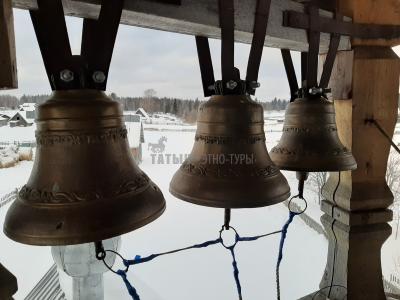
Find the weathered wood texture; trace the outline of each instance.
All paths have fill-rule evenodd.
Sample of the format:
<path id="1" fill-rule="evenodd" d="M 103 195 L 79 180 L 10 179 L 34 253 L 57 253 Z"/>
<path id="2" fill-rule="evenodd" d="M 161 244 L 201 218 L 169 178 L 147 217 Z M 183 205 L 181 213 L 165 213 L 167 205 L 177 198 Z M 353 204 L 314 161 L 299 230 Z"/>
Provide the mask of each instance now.
<path id="1" fill-rule="evenodd" d="M 336 117 L 340 138 L 344 145 L 351 149 L 358 165 L 358 169 L 351 172 L 340 172 L 340 186 L 338 173 L 332 173 L 323 190 L 323 194 L 327 200 L 322 202 L 321 209 L 325 212 L 321 220 L 329 236 L 329 246 L 326 270 L 320 284 L 320 288 L 331 285 L 333 275 L 333 284 L 347 287 L 347 289 L 337 287 L 332 288 L 329 295 L 328 288 L 323 293 L 331 299 L 341 299 L 347 295 L 347 299 L 358 300 L 370 299 L 385 300 L 380 259 L 382 245 L 391 233 L 391 227 L 387 224 L 392 218 L 392 212 L 387 209 L 393 202 L 393 196 L 385 180 L 390 144 L 374 125 L 365 122 L 366 119 L 375 119 L 392 137 L 397 117 L 398 95 L 400 68 L 400 60 L 390 47 L 358 46 L 354 48 L 352 91 L 352 100 L 335 100 Z M 335 252 L 336 260 L 332 260 Z"/>
<path id="2" fill-rule="evenodd" d="M 376 119 L 389 135 L 393 135 L 395 124 L 397 120 L 398 95 L 400 68 L 400 61 L 396 54 L 389 47 L 361 46 L 354 48 L 353 76 L 351 92 L 352 100 L 336 102 L 336 111 L 339 133 L 344 144 L 352 150 L 358 165 L 357 171 L 343 173 L 341 186 L 338 190 L 338 202 L 340 206 L 350 211 L 377 209 L 387 208 L 392 202 L 392 196 L 385 180 L 387 161 L 390 149 L 390 144 L 374 125 L 367 123 L 367 119 Z M 334 188 L 335 182 L 331 186 Z"/>
<path id="3" fill-rule="evenodd" d="M 339 0 L 339 10 L 346 15 L 352 17 L 355 23 L 385 24 L 394 25 L 400 25 L 400 0 L 381 0 L 377 1 L 355 0 Z M 400 39 L 390 40 L 386 40 L 382 39 L 378 40 L 366 40 L 354 39 L 353 45 L 379 45 L 394 46 L 400 44 Z"/>
<path id="4" fill-rule="evenodd" d="M 182 0 L 182 6 L 171 5 L 143 0 L 126 0 L 122 17 L 121 23 L 136 26 L 192 35 L 200 35 L 220 39 L 218 8 L 218 0 Z M 283 27 L 283 11 L 288 10 L 303 12 L 305 7 L 300 3 L 288 0 L 272 0 L 266 41 L 265 45 L 270 47 L 287 48 L 292 50 L 303 51 L 308 49 L 307 35 L 305 30 Z M 235 41 L 243 43 L 251 43 L 254 24 L 254 15 L 256 7 L 256 0 L 235 0 L 236 11 L 235 16 Z M 97 18 L 100 8 L 100 0 L 63 0 L 66 15 L 88 18 Z M 33 9 L 37 8 L 36 0 L 13 0 L 14 7 L 25 9 Z M 329 44 L 329 34 L 322 34 L 321 41 L 321 52 L 326 52 Z M 339 49 L 345 50 L 350 48 L 350 39 L 344 36 Z M 321 15 L 332 17 L 332 13 L 321 11 Z"/>
<path id="5" fill-rule="evenodd" d="M 352 82 L 353 62 L 353 51 L 338 51 L 333 68 L 331 78 L 328 86 L 332 91 L 331 95 L 333 99 L 337 100 L 338 99 L 342 100 L 351 99 Z M 319 71 L 319 78 L 322 73 L 322 69 L 325 62 L 326 56 L 325 54 L 320 55 Z"/>
<path id="6" fill-rule="evenodd" d="M 350 61 L 352 54 L 343 52 L 339 54 L 338 63 L 347 68 L 352 67 L 352 80 L 350 92 L 342 93 L 352 100 L 335 100 L 337 123 L 340 137 L 345 146 L 351 149 L 358 165 L 358 169 L 351 172 L 341 172 L 339 185 L 339 174 L 332 174 L 322 192 L 327 200 L 320 206 L 324 213 L 321 220 L 329 235 L 329 248 L 326 268 L 320 284 L 321 288 L 332 284 L 345 286 L 346 290 L 337 286 L 322 293 L 330 299 L 343 299 L 362 300 L 367 299 L 386 300 L 382 281 L 381 258 L 381 247 L 392 231 L 388 223 L 392 218 L 392 212 L 387 208 L 393 203 L 393 197 L 385 178 L 390 147 L 390 143 L 373 124 L 366 122 L 367 119 L 375 119 L 389 135 L 393 135 L 397 118 L 400 60 L 390 47 L 394 41 L 380 41 L 354 40 L 353 62 L 346 66 L 346 61 Z M 342 0 L 341 5 L 342 12 L 353 17 L 355 22 L 383 24 L 400 24 L 400 0 Z M 339 69 L 335 69 L 331 83 L 340 97 L 341 91 L 348 91 L 347 76 L 340 80 L 344 73 Z M 336 254 L 336 260 L 332 259 Z"/>
<path id="7" fill-rule="evenodd" d="M 0 89 L 12 89 L 18 87 L 17 75 L 16 56 L 14 29 L 13 14 L 12 9 L 11 0 L 2 0 L 0 3 Z"/>

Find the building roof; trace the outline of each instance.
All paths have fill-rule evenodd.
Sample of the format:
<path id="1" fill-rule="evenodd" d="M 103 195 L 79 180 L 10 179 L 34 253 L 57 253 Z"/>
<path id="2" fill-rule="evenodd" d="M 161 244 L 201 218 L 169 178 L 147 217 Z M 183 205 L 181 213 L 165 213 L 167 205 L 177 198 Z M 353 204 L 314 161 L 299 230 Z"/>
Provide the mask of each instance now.
<path id="1" fill-rule="evenodd" d="M 5 116 L 9 118 L 10 118 L 15 115 L 18 110 L 0 110 L 0 116 Z"/>
<path id="2" fill-rule="evenodd" d="M 32 124 L 36 121 L 35 120 L 34 118 L 27 117 L 27 112 L 32 112 L 30 111 L 17 111 L 12 117 L 11 119 L 15 117 L 17 115 L 18 115 L 24 119 L 27 123 Z"/>
<path id="3" fill-rule="evenodd" d="M 25 298 L 25 300 L 39 300 L 43 299 L 52 300 L 64 300 L 66 299 L 65 295 L 60 286 L 59 281 L 59 277 L 55 263 L 32 290 Z"/>
<path id="4" fill-rule="evenodd" d="M 35 111 L 37 105 L 36 103 L 32 103 L 26 102 L 28 103 L 24 103 L 20 105 L 19 106 L 19 110 L 22 111 Z"/>
<path id="5" fill-rule="evenodd" d="M 145 119 L 149 119 L 149 116 L 146 111 L 142 108 L 138 108 L 135 113 L 140 115 Z"/>

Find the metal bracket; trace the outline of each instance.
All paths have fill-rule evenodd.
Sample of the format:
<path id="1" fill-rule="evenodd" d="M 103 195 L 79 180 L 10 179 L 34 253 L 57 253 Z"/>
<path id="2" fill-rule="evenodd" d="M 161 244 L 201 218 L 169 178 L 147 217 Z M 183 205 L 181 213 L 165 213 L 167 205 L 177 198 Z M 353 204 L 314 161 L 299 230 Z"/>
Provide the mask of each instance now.
<path id="1" fill-rule="evenodd" d="M 370 39 L 400 39 L 400 25 L 389 25 L 367 24 L 347 22 L 339 19 L 334 19 L 322 16 L 318 16 L 315 23 L 317 27 L 313 28 L 321 32 L 350 36 L 355 38 Z M 294 11 L 285 11 L 283 14 L 283 26 L 293 28 L 310 30 L 311 25 L 309 14 Z"/>
<path id="2" fill-rule="evenodd" d="M 256 89 L 261 85 L 257 82 L 259 70 L 266 34 L 271 0 L 258 0 L 257 3 L 253 38 L 248 62 L 246 80 L 241 80 L 239 70 L 234 65 L 234 0 L 219 0 L 219 9 L 221 33 L 221 58 L 222 80 L 215 81 L 211 55 L 207 37 L 196 36 L 196 43 L 203 87 L 204 96 L 210 96 L 216 94 L 247 94 L 254 95 Z"/>
<path id="3" fill-rule="evenodd" d="M 93 89 L 105 90 L 107 81 L 108 73 L 116 37 L 121 17 L 124 0 L 116 0 L 112 1 L 102 0 L 102 4 L 100 14 L 98 20 L 84 19 L 82 38 L 81 55 L 72 55 L 69 39 L 64 16 L 63 5 L 61 0 L 38 0 L 38 9 L 30 11 L 30 14 L 42 55 L 48 77 L 53 90 L 64 90 L 90 88 Z"/>

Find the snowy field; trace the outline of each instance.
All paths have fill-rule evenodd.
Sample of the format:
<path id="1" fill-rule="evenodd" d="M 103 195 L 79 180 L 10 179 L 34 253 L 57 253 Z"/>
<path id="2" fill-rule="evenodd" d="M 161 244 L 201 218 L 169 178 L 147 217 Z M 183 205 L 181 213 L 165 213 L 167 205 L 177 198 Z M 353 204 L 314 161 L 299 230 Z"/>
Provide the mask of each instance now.
<path id="1" fill-rule="evenodd" d="M 215 239 L 223 222 L 223 210 L 192 205 L 174 198 L 168 191 L 169 182 L 179 165 L 153 162 L 146 143 L 155 143 L 164 135 L 167 140 L 164 154 L 189 154 L 193 144 L 195 132 L 193 126 L 167 126 L 154 127 L 145 127 L 145 143 L 143 147 L 143 161 L 140 166 L 162 190 L 167 202 L 167 210 L 159 219 L 147 226 L 123 236 L 120 253 L 127 258 L 133 258 L 137 255 L 145 256 Z M 219 244 L 205 249 L 191 250 L 186 252 L 158 258 L 151 262 L 132 267 L 129 277 L 143 300 L 204 300 L 238 299 L 233 276 L 230 253 Z M 317 290 L 323 273 L 327 257 L 327 242 L 324 236 L 318 234 L 297 218 L 289 231 L 284 253 L 284 258 L 281 269 L 281 289 L 282 299 L 290 300 L 299 298 Z M 244 300 L 276 299 L 275 270 L 280 235 L 276 235 L 252 242 L 245 242 L 238 245 L 236 251 Z M 33 287 L 52 265 L 52 260 L 49 247 L 38 247 L 26 246 L 12 242 L 0 232 L 0 261 L 16 275 L 19 281 L 19 290 L 15 299 L 22 299 Z M 272 207 L 233 211 L 231 223 L 243 237 L 261 234 L 281 229 L 288 216 L 287 208 L 280 204 Z M 32 162 L 23 162 L 10 169 L 0 169 L 0 198 L 26 182 L 32 167 Z M 119 277 L 108 272 L 105 277 L 105 299 L 130 299 L 123 283 Z M 275 112 L 267 117 L 266 126 L 268 150 L 280 139 L 282 125 L 277 121 L 283 118 L 283 114 Z M 13 140 L 16 136 L 22 140 L 34 140 L 34 127 L 18 128 L 0 127 L 0 140 Z M 316 195 L 307 190 L 306 197 L 309 202 L 309 215 L 319 222 L 320 210 L 316 200 Z M 389 259 L 393 261 L 391 247 L 385 249 L 384 262 L 385 272 L 390 269 Z M 297 187 L 294 173 L 285 172 L 294 193 Z M 0 225 L 3 222 L 8 205 L 0 209 Z"/>

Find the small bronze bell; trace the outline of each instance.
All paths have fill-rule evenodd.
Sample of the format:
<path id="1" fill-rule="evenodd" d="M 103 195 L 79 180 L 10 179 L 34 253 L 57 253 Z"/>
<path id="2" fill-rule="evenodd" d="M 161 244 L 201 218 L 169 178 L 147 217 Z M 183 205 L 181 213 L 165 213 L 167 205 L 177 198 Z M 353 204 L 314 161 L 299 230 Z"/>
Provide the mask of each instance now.
<path id="1" fill-rule="evenodd" d="M 278 145 L 273 148 L 270 153 L 271 159 L 280 169 L 293 171 L 310 172 L 339 171 L 354 170 L 357 166 L 356 162 L 350 150 L 343 146 L 338 136 L 335 118 L 335 113 L 334 106 L 332 102 L 322 97 L 318 97 L 312 98 L 308 97 L 297 99 L 289 104 L 286 110 L 282 136 Z"/>
<path id="2" fill-rule="evenodd" d="M 190 155 L 175 174 L 170 185 L 170 192 L 178 198 L 196 204 L 207 206 L 223 208 L 248 208 L 272 205 L 286 200 L 290 194 L 288 183 L 277 167 L 273 164 L 268 154 L 265 143 L 264 122 L 262 106 L 251 100 L 250 96 L 240 95 L 215 95 L 200 107 L 199 112 L 194 146 Z"/>
<path id="3" fill-rule="evenodd" d="M 34 165 L 29 181 L 20 191 L 17 199 L 8 210 L 3 230 L 7 236 L 18 242 L 36 245 L 66 245 L 99 241 L 129 232 L 149 223 L 161 215 L 165 209 L 165 201 L 160 190 L 136 165 L 130 153 L 121 109 L 119 104 L 113 101 L 102 92 L 95 90 L 55 91 L 51 98 L 38 108 L 36 140 L 37 148 Z"/>

